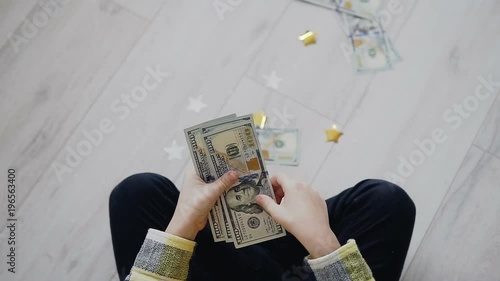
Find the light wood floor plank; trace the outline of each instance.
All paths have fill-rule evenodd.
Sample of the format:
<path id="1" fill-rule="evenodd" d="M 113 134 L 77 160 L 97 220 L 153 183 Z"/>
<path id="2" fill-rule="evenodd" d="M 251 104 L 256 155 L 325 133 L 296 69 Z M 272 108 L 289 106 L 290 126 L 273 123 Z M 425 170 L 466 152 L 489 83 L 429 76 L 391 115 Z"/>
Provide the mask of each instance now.
<path id="1" fill-rule="evenodd" d="M 498 32 L 499 19 L 492 14 L 494 10 L 498 11 L 500 7 L 496 1 L 477 1 L 473 3 L 466 1 L 442 2 L 420 1 L 396 41 L 405 60 L 392 71 L 376 74 L 371 82 L 366 85 L 364 98 L 350 115 L 346 115 L 345 134 L 337 150 L 332 152 L 317 176 L 315 184 L 328 190 L 328 196 L 354 184 L 364 178 L 387 178 L 397 182 L 410 193 L 417 206 L 417 219 L 414 234 L 407 261 L 411 260 L 465 155 L 473 141 L 497 94 L 494 90 L 490 97 L 473 106 L 466 119 L 454 111 L 454 107 L 475 94 L 475 89 L 481 83 L 478 76 L 500 75 L 500 57 L 495 53 L 500 46 L 500 38 L 489 35 Z M 416 143 L 428 142 L 436 129 L 441 129 L 446 137 L 445 143 L 434 143 L 434 148 L 429 148 L 428 157 Z M 410 155 L 414 160 L 410 167 L 397 171 L 404 161 L 409 162 Z M 450 16 L 443 22 L 441 14 L 449 12 Z M 333 113 L 338 105 L 334 103 L 331 108 Z M 441 32 L 435 31 L 438 25 Z M 491 45 L 483 43 L 487 40 Z"/>
<path id="2" fill-rule="evenodd" d="M 278 91 L 329 118 L 345 126 L 354 111 L 358 110 L 364 98 L 370 91 L 370 84 L 379 76 L 386 76 L 398 71 L 402 64 L 396 64 L 395 70 L 375 75 L 371 74 L 359 74 L 355 72 L 349 51 L 352 47 L 349 39 L 343 31 L 339 15 L 333 11 L 305 3 L 301 1 L 292 1 L 290 7 L 268 41 L 253 63 L 248 72 L 248 76 L 266 86 L 264 75 L 269 75 L 273 70 L 283 80 Z M 398 50 L 405 51 L 397 42 L 399 32 L 407 23 L 408 19 L 418 2 L 402 2 L 402 12 L 392 16 L 387 22 L 387 32 L 393 40 Z M 307 30 L 317 31 L 317 43 L 306 47 L 297 38 Z M 436 51 L 430 49 L 430 43 L 423 42 L 431 53 Z M 403 53 L 406 61 L 407 53 Z"/>
<path id="3" fill-rule="evenodd" d="M 0 72 L 0 82 L 3 86 L 0 90 L 1 103 L 0 110 L 5 116 L 0 123 L 0 131 L 2 135 L 0 142 L 0 154 L 2 171 L 8 164 L 17 167 L 22 175 L 23 188 L 18 190 L 18 204 L 23 202 L 42 174 L 47 171 L 52 171 L 51 164 L 57 153 L 63 149 L 65 142 L 99 96 L 103 88 L 134 45 L 146 25 L 145 21 L 127 11 L 119 10 L 117 5 L 112 3 L 72 1 L 66 4 L 59 16 L 55 18 L 28 43 L 18 55 L 10 48 L 2 48 L 0 56 L 4 62 Z"/>
<path id="4" fill-rule="evenodd" d="M 287 173 L 295 179 L 310 183 L 313 179 L 327 155 L 327 153 L 332 148 L 332 144 L 325 142 L 325 135 L 323 128 L 329 126 L 332 121 L 309 109 L 287 97 L 259 84 L 251 79 L 245 77 L 239 84 L 227 102 L 222 110 L 222 115 L 234 113 L 241 115 L 255 112 L 264 111 L 267 117 L 266 127 L 271 128 L 300 128 L 301 137 L 300 140 L 301 160 L 299 166 L 286 166 L 266 164 L 270 174 L 275 174 L 281 172 Z M 250 95 L 252 99 L 247 99 Z"/>
<path id="5" fill-rule="evenodd" d="M 144 1 L 134 0 L 114 0 L 115 2 L 140 16 L 145 18 L 149 20 L 153 20 L 154 16 L 160 9 L 165 0 L 148 0 Z"/>
<path id="6" fill-rule="evenodd" d="M 447 194 L 419 248 L 417 253 L 404 279 L 413 281 L 426 280 L 447 280 L 451 281 L 472 280 L 498 280 L 500 273 L 498 262 L 500 258 L 500 228 L 498 217 L 500 210 L 500 193 L 498 189 L 498 182 L 500 182 L 500 158 L 473 146 L 465 158 Z"/>
<path id="7" fill-rule="evenodd" d="M 476 145 L 487 151 L 500 157 L 500 100 L 498 97 L 497 100 L 492 107 L 489 114 L 479 132 L 474 143 Z M 496 78 L 494 81 L 500 83 L 500 78 Z M 500 77 L 500 75 L 495 76 Z"/>
<path id="8" fill-rule="evenodd" d="M 485 264 L 479 271 L 484 280 L 492 280 L 497 272 L 490 262 L 498 259 L 498 224 L 495 219 L 498 197 L 494 189 L 500 164 L 491 153 L 498 153 L 498 101 L 493 105 L 498 89 L 458 122 L 456 112 L 444 119 L 443 114 L 471 97 L 480 83 L 479 76 L 500 80 L 500 17 L 500 6 L 496 0 L 466 1 L 402 1 L 402 13 L 393 16 L 387 29 L 404 60 L 391 71 L 362 75 L 356 74 L 340 49 L 341 43 L 348 43 L 334 12 L 296 1 L 221 1 L 230 5 L 227 11 L 218 10 L 212 1 L 166 1 L 100 0 L 96 1 L 69 1 L 56 16 L 16 53 L 6 40 L 0 50 L 0 113 L 0 157 L 3 171 L 9 164 L 18 167 L 20 208 L 18 213 L 19 271 L 14 277 L 0 273 L 0 280 L 117 280 L 109 230 L 108 197 L 112 188 L 127 175 L 144 171 L 162 173 L 181 187 L 183 172 L 192 165 L 185 147 L 179 159 L 171 158 L 163 149 L 175 143 L 185 146 L 183 128 L 229 113 L 244 114 L 264 110 L 269 117 L 268 126 L 302 129 L 302 161 L 299 167 L 268 166 L 271 173 L 283 171 L 312 184 L 326 198 L 367 177 L 383 178 L 391 172 L 417 203 L 417 222 L 408 262 L 415 256 L 405 280 L 463 280 L 460 276 L 474 279 L 468 264 Z M 84 132 L 94 132 L 106 118 L 114 127 L 59 180 L 51 166 L 52 162 L 68 166 L 68 148 L 76 150 L 89 140 Z M 0 5 L 0 34 L 19 30 L 19 21 L 35 12 L 28 2 L 3 1 Z M 405 176 L 398 172 L 401 158 L 417 157 L 419 146 L 414 142 L 430 138 L 436 128 L 442 128 L 446 139 Z M 133 89 L 144 85 L 144 78 L 157 68 L 171 74 L 149 90 L 140 101 L 127 100 Z M 470 257 L 462 257 L 452 242 L 465 244 L 461 231 L 476 242 L 488 234 L 494 246 L 483 243 L 473 248 L 466 244 Z M 338 144 L 325 142 L 324 130 L 334 123 L 340 124 L 345 134 Z M 306 30 L 318 31 L 318 44 L 306 47 L 296 38 Z M 190 99 L 199 99 L 206 105 L 199 113 L 188 110 Z M 265 79 L 274 72 L 282 80 L 273 90 Z M 446 275 L 454 269 L 464 271 L 464 275 Z M 0 243 L 0 252 L 6 252 L 5 243 Z M 7 236 L 2 227 L 1 242 Z M 282 119 L 284 113 L 292 114 L 290 118 Z M 435 255 L 434 248 L 444 250 Z M 483 128 L 474 140 L 485 118 Z"/>
<path id="9" fill-rule="evenodd" d="M 0 2 L 0 48 L 2 48 L 5 44 L 7 48 L 11 48 L 17 43 L 11 43 L 10 38 L 13 38 L 14 41 L 16 37 L 15 37 L 14 33 L 20 36 L 23 36 L 23 31 L 22 26 L 25 20 L 32 22 L 33 18 L 27 17 L 32 9 L 39 11 L 43 10 L 38 6 L 34 5 L 38 2 L 35 0 L 20 1 L 12 0 L 4 0 Z"/>
<path id="10" fill-rule="evenodd" d="M 87 140 L 82 132 L 95 130 L 103 119 L 109 118 L 114 127 L 113 131 L 104 135 L 102 141 L 70 172 L 63 175 L 63 183 L 59 182 L 52 170 L 45 172 L 28 198 L 19 213 L 24 229 L 19 238 L 25 250 L 21 250 L 23 267 L 17 276 L 22 280 L 37 278 L 39 280 L 88 280 L 89 269 L 93 271 L 95 278 L 108 280 L 114 276 L 115 266 L 111 248 L 108 215 L 108 197 L 113 187 L 120 181 L 131 174 L 146 171 L 157 172 L 175 179 L 190 160 L 186 148 L 182 153 L 182 159 L 172 159 L 162 150 L 176 140 L 179 145 L 185 146 L 183 131 L 185 127 L 213 118 L 217 115 L 272 29 L 280 14 L 286 9 L 288 2 L 276 2 L 263 12 L 261 8 L 266 1 L 255 1 L 231 12 L 222 23 L 209 2 L 204 4 L 187 2 L 171 1 L 164 6 L 152 24 L 71 136 L 64 146 L 75 148 Z M 141 101 L 132 101 L 130 106 L 121 99 L 125 96 L 130 96 L 132 89 L 142 84 L 149 67 L 171 73 L 148 92 Z M 187 110 L 189 99 L 201 96 L 207 107 L 198 113 Z M 68 152 L 63 148 L 56 157 L 57 162 L 64 164 Z M 128 107 L 129 113 L 124 114 L 123 107 Z M 226 34 L 239 34 L 227 38 Z"/>

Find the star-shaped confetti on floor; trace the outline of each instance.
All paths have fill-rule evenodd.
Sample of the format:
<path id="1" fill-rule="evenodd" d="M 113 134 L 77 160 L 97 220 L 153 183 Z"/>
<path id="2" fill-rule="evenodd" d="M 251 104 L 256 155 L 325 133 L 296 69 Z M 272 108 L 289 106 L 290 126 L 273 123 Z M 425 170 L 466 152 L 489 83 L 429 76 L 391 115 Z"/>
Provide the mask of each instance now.
<path id="1" fill-rule="evenodd" d="M 263 111 L 259 111 L 261 112 L 255 113 L 253 115 L 254 123 L 256 127 L 263 129 L 267 120 L 267 116 L 265 115 Z"/>
<path id="2" fill-rule="evenodd" d="M 333 142 L 338 143 L 339 138 L 343 135 L 343 132 L 342 132 L 338 129 L 336 125 L 332 125 L 334 126 L 330 129 L 326 129 L 325 132 L 327 136 L 327 142 Z"/>
<path id="3" fill-rule="evenodd" d="M 168 159 L 169 161 L 175 159 L 182 159 L 182 152 L 185 148 L 185 147 L 177 145 L 177 143 L 175 139 L 172 143 L 173 144 L 169 147 L 165 147 L 164 150 L 168 155 Z"/>
<path id="4" fill-rule="evenodd" d="M 195 98 L 189 97 L 189 104 L 187 108 L 187 110 L 190 110 L 195 112 L 198 113 L 204 108 L 208 106 L 202 101 L 202 95 L 201 95 Z"/>
<path id="5" fill-rule="evenodd" d="M 299 35 L 298 39 L 303 42 L 305 46 L 307 46 L 311 44 L 315 44 L 316 42 L 316 34 L 318 33 L 311 31 L 305 31 L 307 32 L 300 36 Z"/>
<path id="6" fill-rule="evenodd" d="M 272 89 L 277 90 L 279 89 L 279 86 L 282 80 L 282 79 L 277 76 L 275 71 L 272 71 L 271 75 L 263 75 L 263 77 L 266 81 L 266 85 L 267 87 Z"/>

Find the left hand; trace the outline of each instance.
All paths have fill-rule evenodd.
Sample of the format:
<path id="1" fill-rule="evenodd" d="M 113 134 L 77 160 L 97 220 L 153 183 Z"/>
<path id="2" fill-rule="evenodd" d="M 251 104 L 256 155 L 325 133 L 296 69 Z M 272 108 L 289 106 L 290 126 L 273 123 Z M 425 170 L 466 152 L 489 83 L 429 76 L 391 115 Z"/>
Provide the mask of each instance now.
<path id="1" fill-rule="evenodd" d="M 206 225 L 209 212 L 216 202 L 218 197 L 226 190 L 230 188 L 238 179 L 238 173 L 234 171 L 230 171 L 220 178 L 213 182 L 208 184 L 195 174 L 194 170 L 191 170 L 186 173 L 175 212 L 165 232 L 190 240 L 194 240 L 198 232 L 203 229 Z"/>
<path id="2" fill-rule="evenodd" d="M 330 227 L 328 211 L 326 203 L 321 197 L 318 192 L 314 190 L 308 185 L 291 179 L 287 176 L 283 174 L 279 174 L 271 178 L 271 182 L 276 196 L 276 202 L 268 196 L 263 194 L 259 195 L 255 198 L 257 203 L 280 224 L 295 237 L 304 247 L 309 252 L 312 259 L 318 258 L 331 253 L 341 247 L 340 243 Z"/>

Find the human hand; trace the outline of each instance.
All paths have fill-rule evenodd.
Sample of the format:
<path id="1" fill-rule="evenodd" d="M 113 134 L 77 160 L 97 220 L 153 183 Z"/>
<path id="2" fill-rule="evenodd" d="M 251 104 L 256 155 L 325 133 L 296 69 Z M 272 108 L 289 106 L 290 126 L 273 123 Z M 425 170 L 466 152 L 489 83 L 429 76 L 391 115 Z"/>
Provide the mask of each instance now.
<path id="1" fill-rule="evenodd" d="M 255 198 L 257 203 L 280 224 L 287 230 L 297 238 L 310 254 L 312 259 L 324 256 L 340 248 L 340 244 L 330 227 L 326 203 L 321 197 L 318 192 L 303 183 L 292 180 L 285 175 L 280 174 L 270 179 L 276 196 L 276 202 L 268 196 L 260 194 Z"/>
<path id="2" fill-rule="evenodd" d="M 186 173 L 183 184 L 174 214 L 165 232 L 190 240 L 194 240 L 198 232 L 204 228 L 207 222 L 207 218 L 210 210 L 214 205 L 218 197 L 235 183 L 238 178 L 238 173 L 234 171 L 230 171 L 220 178 L 213 182 L 208 184 L 203 181 L 192 169 Z"/>

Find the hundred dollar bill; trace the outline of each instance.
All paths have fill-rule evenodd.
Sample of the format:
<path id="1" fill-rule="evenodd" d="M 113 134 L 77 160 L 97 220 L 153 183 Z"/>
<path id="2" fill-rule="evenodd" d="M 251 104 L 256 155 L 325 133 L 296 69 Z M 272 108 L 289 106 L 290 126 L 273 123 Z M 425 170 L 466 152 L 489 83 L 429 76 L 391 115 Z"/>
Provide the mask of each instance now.
<path id="1" fill-rule="evenodd" d="M 336 0 L 336 7 L 337 11 L 359 17 L 372 18 L 376 18 L 378 14 L 382 7 L 382 0 Z"/>
<path id="2" fill-rule="evenodd" d="M 265 161 L 269 163 L 285 165 L 298 165 L 300 161 L 300 131 L 297 129 L 284 129 L 266 128 L 264 129 L 256 129 L 262 154 Z"/>
<path id="3" fill-rule="evenodd" d="M 203 132 L 202 137 L 205 143 L 211 164 L 217 177 L 220 177 L 230 170 L 236 170 L 239 174 L 239 180 L 228 190 L 223 193 L 222 204 L 225 208 L 225 213 L 231 225 L 235 248 L 240 248 L 277 238 L 287 235 L 284 228 L 273 220 L 260 206 L 255 203 L 255 195 L 264 194 L 276 199 L 264 164 L 254 126 L 253 119 L 236 123 L 208 132 Z"/>
<path id="4" fill-rule="evenodd" d="M 388 55 L 387 50 L 386 44 L 384 36 L 361 36 L 359 37 L 352 37 L 352 43 L 354 48 L 354 52 L 355 66 L 358 72 L 365 72 L 383 70 L 392 68 L 392 64 Z"/>
<path id="5" fill-rule="evenodd" d="M 355 64 L 357 71 L 362 72 L 374 71 L 388 69 L 392 68 L 392 63 L 388 54 L 387 37 L 379 21 L 364 18 L 352 17 L 348 17 L 348 25 L 350 29 L 350 36 L 354 52 L 353 53 Z"/>
<path id="6" fill-rule="evenodd" d="M 376 17 L 382 6 L 382 0 L 302 0 L 303 2 L 307 2 L 318 6 L 334 10 L 338 12 L 358 17 L 372 18 Z"/>
<path id="7" fill-rule="evenodd" d="M 200 134 L 201 126 L 209 126 L 225 120 L 235 119 L 236 115 L 235 114 L 226 116 L 207 122 L 185 129 L 185 135 L 196 172 L 198 176 L 206 182 L 211 182 L 215 180 L 215 175 L 212 174 L 209 164 L 205 146 Z M 215 242 L 224 241 L 228 239 L 226 228 L 227 222 L 225 223 L 224 212 L 221 206 L 221 200 L 219 198 L 212 209 L 210 210 L 208 218 L 213 237 Z"/>
<path id="8" fill-rule="evenodd" d="M 200 140 L 201 138 L 201 134 L 206 134 L 232 125 L 241 122 L 251 122 L 253 119 L 252 115 L 247 115 L 238 117 L 234 114 L 230 116 L 225 116 L 228 118 L 221 118 L 201 124 L 199 132 Z M 232 229 L 229 220 L 226 215 L 226 206 L 221 202 L 222 198 L 219 198 L 217 208 L 221 210 L 217 212 L 222 215 L 221 223 L 223 223 L 225 231 L 225 241 L 229 243 L 233 241 Z M 215 169 L 207 157 L 207 169 L 211 169 L 209 173 L 216 178 L 219 178 L 216 175 Z M 205 148 L 205 144 L 203 140 L 200 141 Z M 217 242 L 223 240 L 219 239 Z"/>

